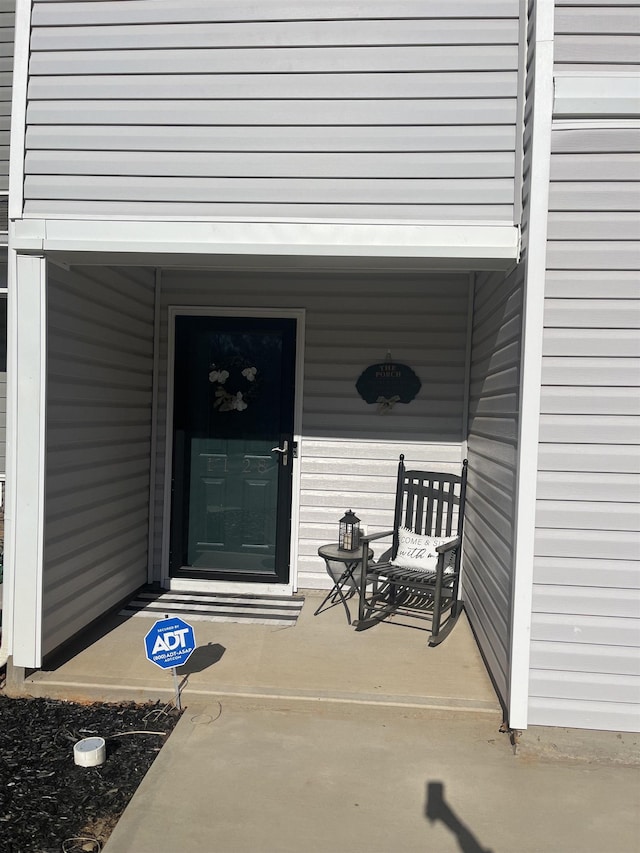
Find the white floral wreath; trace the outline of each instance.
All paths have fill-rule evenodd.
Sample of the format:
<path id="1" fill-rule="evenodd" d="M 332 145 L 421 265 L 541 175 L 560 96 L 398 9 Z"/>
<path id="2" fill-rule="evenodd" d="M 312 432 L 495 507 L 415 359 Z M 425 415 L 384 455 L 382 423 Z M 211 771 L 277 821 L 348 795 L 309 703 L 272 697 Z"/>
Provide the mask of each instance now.
<path id="1" fill-rule="evenodd" d="M 209 370 L 209 382 L 216 386 L 214 403 L 214 407 L 221 412 L 244 411 L 257 390 L 256 378 L 258 372 L 256 366 L 247 366 L 240 370 L 234 385 L 238 386 L 234 390 L 230 390 L 227 384 L 232 372 L 235 373 L 240 364 L 238 359 L 238 364 L 234 363 L 225 366 L 221 365 L 211 364 Z"/>

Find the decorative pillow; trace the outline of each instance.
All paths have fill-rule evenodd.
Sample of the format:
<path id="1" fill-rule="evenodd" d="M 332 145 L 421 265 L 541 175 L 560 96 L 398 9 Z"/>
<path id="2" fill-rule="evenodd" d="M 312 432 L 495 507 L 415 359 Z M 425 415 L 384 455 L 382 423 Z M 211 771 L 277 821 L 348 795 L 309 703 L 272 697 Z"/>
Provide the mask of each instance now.
<path id="1" fill-rule="evenodd" d="M 398 549 L 395 558 L 390 561 L 392 565 L 404 568 L 413 568 L 425 571 L 435 571 L 437 567 L 438 555 L 436 548 L 445 543 L 452 541 L 457 537 L 444 538 L 424 536 L 416 533 L 402 526 L 398 531 L 399 537 Z M 445 568 L 446 573 L 452 572 L 453 568 Z"/>

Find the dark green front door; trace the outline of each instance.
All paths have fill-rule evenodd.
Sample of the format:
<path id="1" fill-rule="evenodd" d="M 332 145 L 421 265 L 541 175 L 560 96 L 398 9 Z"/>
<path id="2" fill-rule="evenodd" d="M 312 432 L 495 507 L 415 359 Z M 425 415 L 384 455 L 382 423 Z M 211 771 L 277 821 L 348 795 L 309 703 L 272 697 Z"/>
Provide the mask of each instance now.
<path id="1" fill-rule="evenodd" d="M 292 319 L 181 315 L 175 318 L 174 407 L 174 436 L 170 567 L 172 576 L 275 583 L 288 583 L 291 520 L 296 321 Z"/>

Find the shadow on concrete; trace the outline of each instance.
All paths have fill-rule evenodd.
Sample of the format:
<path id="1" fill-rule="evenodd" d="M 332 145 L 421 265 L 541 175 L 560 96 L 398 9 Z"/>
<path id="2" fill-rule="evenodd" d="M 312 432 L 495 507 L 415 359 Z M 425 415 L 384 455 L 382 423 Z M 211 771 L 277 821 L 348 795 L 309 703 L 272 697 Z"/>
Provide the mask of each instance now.
<path id="1" fill-rule="evenodd" d="M 440 782 L 427 782 L 427 796 L 425 810 L 425 815 L 431 824 L 441 820 L 455 836 L 462 853 L 494 853 L 488 848 L 483 847 L 465 824 L 458 818 L 456 814 L 445 801 L 444 794 L 444 785 Z"/>
<path id="2" fill-rule="evenodd" d="M 206 645 L 197 647 L 186 662 L 185 664 L 176 668 L 179 675 L 188 675 L 203 671 L 218 662 L 226 651 L 225 647 L 218 643 L 209 643 Z"/>

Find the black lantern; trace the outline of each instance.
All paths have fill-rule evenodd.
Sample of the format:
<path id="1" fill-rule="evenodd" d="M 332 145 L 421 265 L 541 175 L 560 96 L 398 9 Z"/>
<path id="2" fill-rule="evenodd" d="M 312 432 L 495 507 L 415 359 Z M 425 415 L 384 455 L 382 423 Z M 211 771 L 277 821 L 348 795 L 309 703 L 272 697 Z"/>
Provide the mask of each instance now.
<path id="1" fill-rule="evenodd" d="M 349 509 L 340 521 L 339 526 L 339 536 L 338 545 L 340 550 L 350 551 L 354 551 L 358 549 L 360 545 L 360 519 Z"/>

